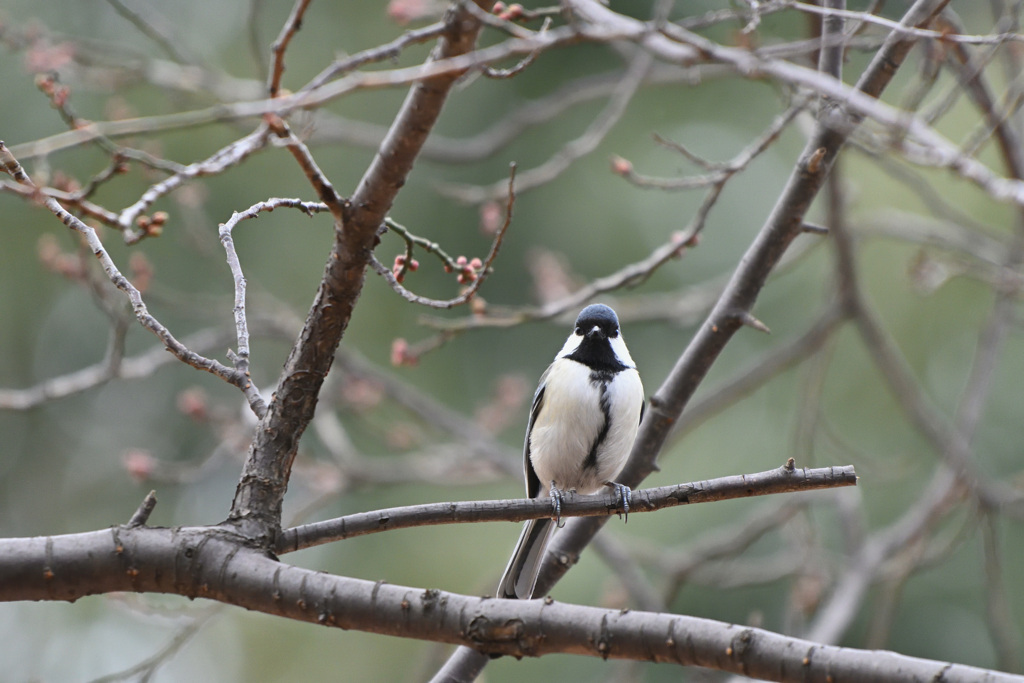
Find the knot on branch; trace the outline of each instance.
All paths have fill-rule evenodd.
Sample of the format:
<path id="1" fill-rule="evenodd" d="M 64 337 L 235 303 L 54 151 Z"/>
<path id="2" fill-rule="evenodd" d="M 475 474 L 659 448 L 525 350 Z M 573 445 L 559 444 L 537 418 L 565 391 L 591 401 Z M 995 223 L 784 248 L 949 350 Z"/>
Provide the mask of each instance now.
<path id="1" fill-rule="evenodd" d="M 522 619 L 514 618 L 501 621 L 494 621 L 485 616 L 481 615 L 474 618 L 470 623 L 466 633 L 466 638 L 484 650 L 500 649 L 506 651 L 510 649 L 515 652 L 517 657 L 530 654 L 535 650 L 536 636 L 529 636 L 526 624 Z"/>

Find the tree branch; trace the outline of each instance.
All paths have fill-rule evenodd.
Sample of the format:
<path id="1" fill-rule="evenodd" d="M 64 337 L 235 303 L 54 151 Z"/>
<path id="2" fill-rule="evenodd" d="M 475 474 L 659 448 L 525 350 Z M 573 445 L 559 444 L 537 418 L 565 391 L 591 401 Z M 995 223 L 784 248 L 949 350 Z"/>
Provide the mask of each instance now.
<path id="1" fill-rule="evenodd" d="M 630 461 L 620 478 L 623 483 L 635 486 L 653 471 L 655 459 L 669 433 L 698 386 L 727 343 L 743 325 L 735 313 L 751 310 L 767 279 L 789 245 L 802 232 L 803 218 L 851 129 L 849 125 L 835 127 L 831 121 L 821 121 L 809 142 L 767 221 L 747 251 L 721 297 L 662 385 L 653 396 L 636 441 Z M 893 33 L 858 82 L 858 89 L 876 96 L 885 88 L 909 50 L 910 41 Z M 903 24 L 913 26 L 925 23 L 946 4 L 946 0 L 918 0 L 904 17 Z M 577 554 L 582 540 L 593 535 L 600 523 L 586 521 L 571 525 L 573 533 L 581 526 L 579 539 L 570 539 L 574 534 L 562 533 L 559 547 L 575 549 L 569 555 Z M 538 585 L 544 589 L 554 577 L 544 572 Z M 591 3 L 578 0 L 590 10 Z"/>
<path id="2" fill-rule="evenodd" d="M 775 681 L 842 680 L 881 682 L 934 681 L 983 683 L 1021 682 L 1021 677 L 967 666 L 908 657 L 894 653 L 827 646 L 758 629 L 685 616 L 579 606 L 542 599 L 524 601 L 474 597 L 343 577 L 281 564 L 228 530 L 188 527 L 171 529 L 123 526 L 94 532 L 57 536 L 0 540 L 0 600 L 72 600 L 99 592 L 116 591 L 168 593 L 212 599 L 250 609 L 310 623 L 466 646 L 480 652 L 533 657 L 558 652 L 617 659 L 633 659 L 706 667 Z"/>
<path id="3" fill-rule="evenodd" d="M 398 529 L 430 525 L 499 521 L 519 522 L 551 516 L 551 503 L 547 498 L 529 499 L 449 502 L 400 507 L 354 514 L 283 530 L 279 538 L 275 552 L 282 554 L 362 535 Z M 628 512 L 648 512 L 675 506 L 781 493 L 856 485 L 857 478 L 852 466 L 796 469 L 791 459 L 785 466 L 760 473 L 717 478 L 711 480 L 633 491 Z M 608 516 L 622 512 L 619 498 L 615 495 L 568 496 L 561 508 L 561 517 L 594 516 Z"/>
<path id="4" fill-rule="evenodd" d="M 802 232 L 805 215 L 856 120 L 831 116 L 819 122 L 768 219 L 742 258 L 732 278 L 705 322 L 679 358 L 667 378 L 652 397 L 626 467 L 618 478 L 620 483 L 635 487 L 656 469 L 655 461 L 675 423 L 711 367 L 735 332 L 742 326 L 736 312 L 750 312 L 768 277 L 792 241 Z M 547 561 L 538 578 L 536 593 L 544 594 L 571 568 L 579 554 L 603 525 L 604 518 L 571 520 L 552 542 Z M 887 39 L 858 81 L 857 89 L 873 98 L 883 92 L 914 42 L 895 31 Z M 615 13 L 593 0 L 571 0 L 572 10 L 589 21 L 617 27 L 622 31 L 636 30 L 637 21 Z M 462 679 L 459 669 L 472 670 L 482 667 L 479 654 L 468 648 L 459 648 L 433 680 Z M 929 21 L 949 0 L 918 0 L 903 17 L 901 26 L 919 26 Z M 649 49 L 666 50 L 659 36 L 648 36 L 643 42 Z M 693 36 L 687 37 L 706 51 L 716 49 L 709 41 Z"/>
<path id="5" fill-rule="evenodd" d="M 213 359 L 204 357 L 190 349 L 173 336 L 169 330 L 150 313 L 139 290 L 121 273 L 105 248 L 96 231 L 63 208 L 57 200 L 51 197 L 41 196 L 41 200 L 49 211 L 71 229 L 81 234 L 93 255 L 98 259 L 106 275 L 113 284 L 126 295 L 131 304 L 135 316 L 139 323 L 155 335 L 173 355 L 183 362 L 197 369 L 207 371 L 246 392 L 250 383 L 246 375 Z M 24 186 L 36 190 L 36 186 L 4 144 L 0 140 L 0 169 L 8 173 Z"/>
<path id="6" fill-rule="evenodd" d="M 462 71 L 439 74 L 415 83 L 381 147 L 335 224 L 336 238 L 326 265 L 324 275 L 302 331 L 285 364 L 274 399 L 257 430 L 237 488 L 228 519 L 252 537 L 272 546 L 280 524 L 281 505 L 299 440 L 313 416 L 319 393 L 364 284 L 366 270 L 381 226 L 441 110 L 450 89 Z M 430 59 L 441 60 L 472 51 L 481 24 L 463 8 L 456 5 L 446 16 L 447 31 Z"/>

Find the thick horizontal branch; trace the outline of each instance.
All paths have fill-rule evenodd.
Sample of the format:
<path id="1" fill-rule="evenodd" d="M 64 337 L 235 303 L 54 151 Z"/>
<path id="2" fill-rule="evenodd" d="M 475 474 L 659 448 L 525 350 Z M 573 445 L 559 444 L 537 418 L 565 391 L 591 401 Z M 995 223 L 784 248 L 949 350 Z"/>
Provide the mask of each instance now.
<path id="1" fill-rule="evenodd" d="M 515 522 L 547 517 L 553 512 L 549 498 L 530 499 L 448 502 L 400 507 L 355 514 L 287 529 L 280 535 L 276 550 L 281 554 L 352 537 L 385 531 L 419 526 L 497 521 Z M 857 479 L 853 466 L 830 467 L 810 469 L 793 467 L 791 461 L 782 467 L 754 474 L 731 476 L 696 482 L 633 491 L 629 513 L 646 512 L 682 505 L 797 491 L 856 485 Z M 568 496 L 560 509 L 563 517 L 612 515 L 622 511 L 616 495 Z"/>
<path id="2" fill-rule="evenodd" d="M 587 607 L 541 599 L 522 601 L 475 597 L 349 578 L 286 565 L 251 547 L 245 538 L 223 528 L 157 528 L 120 526 L 100 531 L 60 536 L 0 540 L 0 600 L 73 600 L 91 594 L 114 591 L 155 592 L 205 598 L 310 623 L 466 646 L 482 652 L 520 656 L 538 656 L 557 652 L 705 667 L 775 681 L 827 681 L 906 682 L 910 681 L 983 682 L 1024 681 L 1022 677 L 960 665 L 909 657 L 894 653 L 827 646 L 758 629 L 692 617 L 660 613 Z"/>

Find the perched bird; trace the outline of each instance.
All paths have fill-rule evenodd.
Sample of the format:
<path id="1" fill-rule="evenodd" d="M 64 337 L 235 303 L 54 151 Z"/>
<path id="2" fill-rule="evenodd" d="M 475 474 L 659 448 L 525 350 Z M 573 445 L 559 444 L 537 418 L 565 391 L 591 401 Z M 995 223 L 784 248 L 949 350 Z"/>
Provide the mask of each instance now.
<path id="1" fill-rule="evenodd" d="M 562 491 L 573 490 L 582 494 L 594 494 L 605 485 L 615 487 L 627 512 L 629 488 L 613 482 L 624 466 L 632 447 L 644 409 L 644 395 L 641 380 L 621 334 L 616 313 L 605 304 L 593 304 L 581 310 L 572 332 L 552 363 L 542 375 L 533 400 L 524 444 L 524 464 L 527 495 L 532 498 L 551 496 L 556 518 L 531 520 L 526 523 L 498 588 L 498 597 L 525 599 L 532 597 L 548 541 L 557 524 Z"/>

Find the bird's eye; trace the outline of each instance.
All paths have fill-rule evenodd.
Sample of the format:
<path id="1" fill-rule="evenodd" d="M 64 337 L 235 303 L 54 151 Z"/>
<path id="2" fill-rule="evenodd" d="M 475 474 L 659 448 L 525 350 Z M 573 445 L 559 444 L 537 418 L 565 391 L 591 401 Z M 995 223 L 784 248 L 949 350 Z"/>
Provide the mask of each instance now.
<path id="1" fill-rule="evenodd" d="M 583 332 L 581 327 L 577 326 L 574 332 L 577 336 L 582 336 Z"/>

